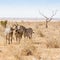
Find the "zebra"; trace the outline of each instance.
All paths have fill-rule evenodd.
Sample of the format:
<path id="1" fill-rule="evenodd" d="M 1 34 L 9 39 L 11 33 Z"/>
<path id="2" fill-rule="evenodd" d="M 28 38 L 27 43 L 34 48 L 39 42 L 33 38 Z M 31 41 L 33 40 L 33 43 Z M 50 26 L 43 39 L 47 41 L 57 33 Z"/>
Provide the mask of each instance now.
<path id="1" fill-rule="evenodd" d="M 11 27 L 6 27 L 4 32 L 6 37 L 6 43 L 10 44 L 11 42 L 12 44 L 13 34 L 13 30 L 15 30 Z"/>
<path id="2" fill-rule="evenodd" d="M 24 35 L 24 37 L 26 37 L 30 39 L 32 38 L 32 34 L 34 33 L 32 28 L 25 28 Z"/>
<path id="3" fill-rule="evenodd" d="M 20 24 L 20 28 L 23 33 L 25 39 L 25 37 L 28 37 L 30 40 L 32 37 L 33 32 L 34 33 L 32 28 L 27 28 L 21 25 Z"/>
<path id="4" fill-rule="evenodd" d="M 21 39 L 23 34 L 23 30 L 21 29 L 19 25 L 15 25 L 15 30 L 14 28 L 15 32 L 15 37 L 17 42 L 18 40 L 19 44 Z"/>

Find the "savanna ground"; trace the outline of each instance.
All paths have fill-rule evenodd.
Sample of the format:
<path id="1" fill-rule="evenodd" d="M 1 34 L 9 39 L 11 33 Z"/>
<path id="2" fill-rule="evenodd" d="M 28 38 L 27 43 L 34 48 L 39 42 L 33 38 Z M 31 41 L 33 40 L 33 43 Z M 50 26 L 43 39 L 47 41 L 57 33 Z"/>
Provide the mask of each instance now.
<path id="1" fill-rule="evenodd" d="M 0 24 L 0 60 L 60 60 L 60 22 L 53 22 L 53 21 L 48 23 L 48 28 L 45 28 L 45 22 L 44 21 L 42 22 L 28 22 L 20 21 L 22 22 L 17 22 L 19 25 L 22 25 L 28 28 L 29 27 L 31 27 L 33 30 L 34 31 L 32 39 L 25 38 L 23 37 L 20 42 L 20 44 L 17 43 L 14 36 L 13 41 L 13 43 L 9 45 L 10 44 L 6 44 L 6 42 L 4 33 L 4 29 Z M 14 24 L 16 22 L 11 21 L 12 22 L 9 22 L 8 21 L 7 26 Z"/>

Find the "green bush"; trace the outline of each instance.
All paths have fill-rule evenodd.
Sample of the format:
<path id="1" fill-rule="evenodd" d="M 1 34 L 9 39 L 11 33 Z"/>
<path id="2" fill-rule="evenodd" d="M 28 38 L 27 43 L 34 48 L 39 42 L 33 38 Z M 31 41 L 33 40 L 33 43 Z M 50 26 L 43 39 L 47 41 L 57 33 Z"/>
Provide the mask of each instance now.
<path id="1" fill-rule="evenodd" d="M 7 24 L 7 20 L 3 21 L 0 21 L 0 24 L 4 27 L 6 27 Z"/>

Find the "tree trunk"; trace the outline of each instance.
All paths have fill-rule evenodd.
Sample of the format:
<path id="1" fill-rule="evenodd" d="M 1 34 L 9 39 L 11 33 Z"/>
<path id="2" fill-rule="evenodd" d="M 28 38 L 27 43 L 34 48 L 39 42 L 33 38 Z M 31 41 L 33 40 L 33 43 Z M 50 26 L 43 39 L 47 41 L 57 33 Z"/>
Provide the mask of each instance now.
<path id="1" fill-rule="evenodd" d="M 48 21 L 46 19 L 46 28 L 48 28 Z"/>

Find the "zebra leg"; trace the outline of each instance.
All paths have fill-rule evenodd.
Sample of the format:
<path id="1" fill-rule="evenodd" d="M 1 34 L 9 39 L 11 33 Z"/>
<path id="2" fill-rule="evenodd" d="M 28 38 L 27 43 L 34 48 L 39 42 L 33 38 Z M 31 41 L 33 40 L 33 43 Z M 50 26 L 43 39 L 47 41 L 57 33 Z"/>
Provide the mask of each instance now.
<path id="1" fill-rule="evenodd" d="M 12 38 L 14 37 L 11 37 L 11 45 L 12 43 Z"/>
<path id="2" fill-rule="evenodd" d="M 20 37 L 19 39 L 19 44 L 20 42 Z"/>
<path id="3" fill-rule="evenodd" d="M 25 32 L 24 37 L 25 38 L 29 37 L 28 36 Z"/>
<path id="4" fill-rule="evenodd" d="M 8 41 L 9 41 L 8 44 L 10 44 L 10 35 Z"/>
<path id="5" fill-rule="evenodd" d="M 7 43 L 7 34 L 6 36 L 6 45 Z"/>
<path id="6" fill-rule="evenodd" d="M 30 35 L 29 38 L 30 40 L 32 37 L 32 35 Z"/>
<path id="7" fill-rule="evenodd" d="M 21 37 L 19 37 L 19 42 L 20 44 Z"/>
<path id="8" fill-rule="evenodd" d="M 16 42 L 18 40 L 16 35 Z"/>
<path id="9" fill-rule="evenodd" d="M 10 43 L 10 39 L 8 43 L 9 45 Z"/>
<path id="10" fill-rule="evenodd" d="M 18 36 L 16 36 L 16 42 L 18 42 Z"/>
<path id="11" fill-rule="evenodd" d="M 18 37 L 16 32 L 15 34 L 16 40 L 17 42 L 17 37 Z"/>

